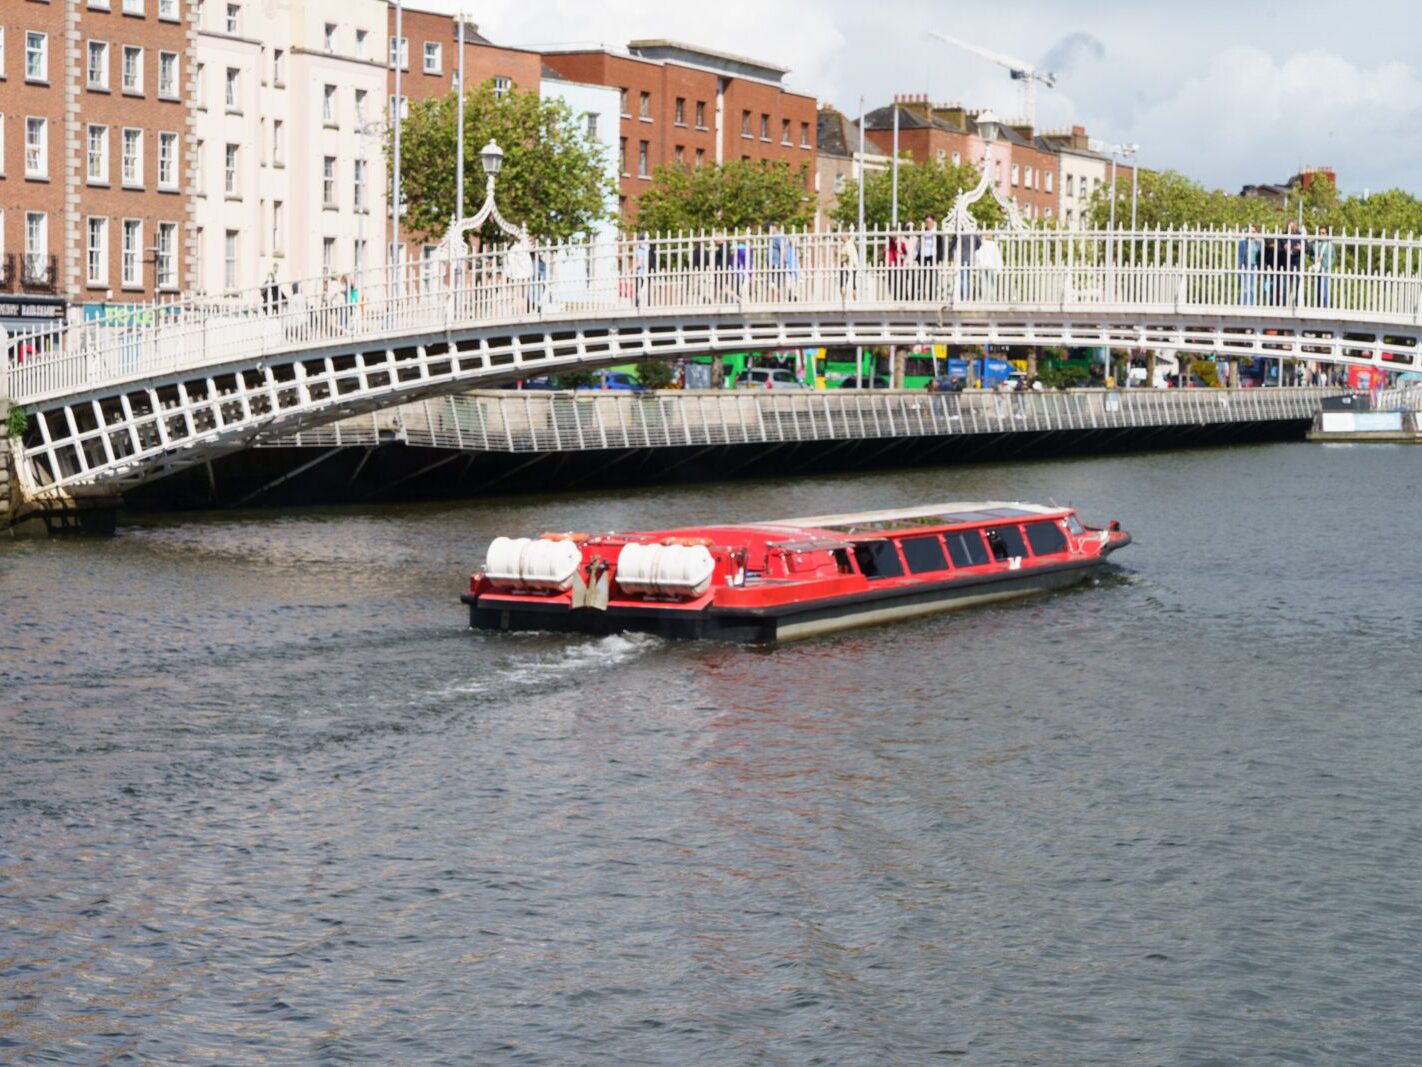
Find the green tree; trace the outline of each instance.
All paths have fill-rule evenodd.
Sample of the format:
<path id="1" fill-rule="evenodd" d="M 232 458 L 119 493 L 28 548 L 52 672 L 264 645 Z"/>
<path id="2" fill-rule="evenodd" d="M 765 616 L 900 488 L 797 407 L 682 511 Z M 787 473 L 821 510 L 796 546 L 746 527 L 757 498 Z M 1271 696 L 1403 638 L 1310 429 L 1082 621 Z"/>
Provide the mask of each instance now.
<path id="1" fill-rule="evenodd" d="M 496 97 L 491 80 L 468 90 L 465 99 L 465 214 L 472 214 L 482 201 L 485 181 L 478 149 L 492 138 L 504 152 L 504 162 L 497 180 L 497 200 L 501 214 L 513 224 L 525 225 L 535 238 L 565 239 L 584 232 L 610 216 L 616 188 L 604 174 L 606 150 L 586 138 L 565 102 L 513 90 Z M 409 117 L 402 124 L 402 201 L 407 206 L 403 224 L 418 236 L 431 237 L 443 234 L 455 212 L 458 100 L 452 93 L 410 103 Z M 387 163 L 393 168 L 393 133 L 386 138 Z M 491 221 L 484 231 L 492 236 L 498 229 Z"/>
<path id="2" fill-rule="evenodd" d="M 899 219 L 902 226 L 917 226 L 929 215 L 941 220 L 948 216 L 958 195 L 976 186 L 980 179 L 980 172 L 971 166 L 944 163 L 914 164 L 910 155 L 904 155 L 899 168 Z M 891 168 L 867 173 L 864 188 L 866 226 L 882 228 L 892 225 L 893 177 Z M 831 215 L 835 222 L 844 227 L 856 227 L 858 218 L 858 182 L 851 178 L 846 184 Z M 981 225 L 997 225 L 1003 221 L 1003 211 L 991 194 L 985 194 L 970 210 Z"/>
<path id="3" fill-rule="evenodd" d="M 807 226 L 813 219 L 813 206 L 806 189 L 806 166 L 794 170 L 786 160 L 737 161 L 691 168 L 677 162 L 656 168 L 651 185 L 637 203 L 636 228 L 655 234 L 683 231 L 751 229 L 776 224 L 786 229 Z"/>

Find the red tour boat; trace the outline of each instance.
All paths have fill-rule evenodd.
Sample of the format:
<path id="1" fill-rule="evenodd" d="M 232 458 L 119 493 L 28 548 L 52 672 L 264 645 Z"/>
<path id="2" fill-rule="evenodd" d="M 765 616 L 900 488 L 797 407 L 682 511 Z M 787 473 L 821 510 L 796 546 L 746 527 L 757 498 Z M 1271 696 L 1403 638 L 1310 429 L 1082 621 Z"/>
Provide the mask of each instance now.
<path id="1" fill-rule="evenodd" d="M 792 639 L 891 620 L 904 619 L 1063 588 L 1083 581 L 1131 538 L 1114 521 L 1105 528 L 1084 527 L 1074 509 L 1005 502 L 939 504 L 914 508 L 636 533 L 546 533 L 536 538 L 496 538 L 489 546 L 484 570 L 475 573 L 461 601 L 469 605 L 472 628 L 600 633 L 627 631 L 757 642 Z"/>

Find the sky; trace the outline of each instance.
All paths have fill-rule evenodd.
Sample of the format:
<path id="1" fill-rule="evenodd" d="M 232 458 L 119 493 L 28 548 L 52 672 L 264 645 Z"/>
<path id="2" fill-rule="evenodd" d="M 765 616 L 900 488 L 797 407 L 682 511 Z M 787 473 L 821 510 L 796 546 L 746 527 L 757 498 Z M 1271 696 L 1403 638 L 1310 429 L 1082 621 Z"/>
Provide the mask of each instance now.
<path id="1" fill-rule="evenodd" d="M 453 13 L 462 9 L 495 44 L 531 47 L 604 46 L 621 49 L 633 38 L 670 38 L 768 61 L 791 69 L 784 83 L 850 113 L 887 104 L 895 94 L 922 93 L 935 100 L 991 107 L 1001 118 L 1021 114 L 1017 86 L 1003 69 L 927 37 L 931 29 L 1056 72 L 1057 87 L 1037 90 L 1038 129 L 1084 125 L 1090 135 L 1108 142 L 1138 144 L 1141 167 L 1177 170 L 1209 187 L 1236 192 L 1244 183 L 1283 182 L 1305 165 L 1332 165 L 1344 192 L 1356 194 L 1397 187 L 1422 195 L 1422 4 L 1401 0 L 1358 0 L 1348 3 L 1193 0 L 1167 5 L 1134 0 L 993 0 L 714 0 L 409 0 L 416 7 Z"/>

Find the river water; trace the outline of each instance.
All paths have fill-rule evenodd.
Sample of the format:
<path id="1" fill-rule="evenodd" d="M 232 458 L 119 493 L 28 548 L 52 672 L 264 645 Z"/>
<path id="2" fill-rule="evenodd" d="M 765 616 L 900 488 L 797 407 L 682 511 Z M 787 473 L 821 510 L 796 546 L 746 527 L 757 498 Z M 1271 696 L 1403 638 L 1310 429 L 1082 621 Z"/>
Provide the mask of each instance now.
<path id="1" fill-rule="evenodd" d="M 1104 1063 L 1405 1063 L 1421 1049 L 1422 683 L 1415 646 L 1422 592 L 1413 548 L 1422 529 L 1422 451 L 1296 444 L 355 510 L 162 516 L 123 526 L 113 541 L 31 541 L 0 545 L 0 1061 L 739 1064 Z M 1078 505 L 1090 521 L 1118 518 L 1137 538 L 1108 576 L 1073 593 L 775 648 L 470 633 L 458 595 L 492 535 L 773 517 L 953 499 L 1053 499 Z"/>

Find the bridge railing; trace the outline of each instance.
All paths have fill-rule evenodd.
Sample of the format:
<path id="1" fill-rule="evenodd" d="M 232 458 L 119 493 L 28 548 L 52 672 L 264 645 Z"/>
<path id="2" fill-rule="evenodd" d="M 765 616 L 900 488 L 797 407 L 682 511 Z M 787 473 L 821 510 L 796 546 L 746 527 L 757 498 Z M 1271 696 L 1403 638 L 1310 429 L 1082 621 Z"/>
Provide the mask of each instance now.
<path id="1" fill-rule="evenodd" d="M 1212 231 L 1077 232 L 1045 230 L 986 232 L 904 231 L 691 234 L 510 247 L 371 270 L 352 277 L 310 279 L 213 298 L 174 300 L 109 310 L 93 320 L 7 338 L 0 389 L 19 403 L 176 372 L 259 360 L 270 356 L 486 326 L 516 331 L 533 324 L 693 313 L 714 309 L 788 315 L 810 309 L 935 310 L 941 313 L 1074 311 L 1143 316 L 1190 313 L 1235 313 L 1246 318 L 1361 323 L 1360 345 L 1393 349 L 1396 370 L 1419 366 L 1416 339 L 1385 330 L 1422 324 L 1422 243 L 1410 238 L 1346 235 L 1328 237 Z"/>

